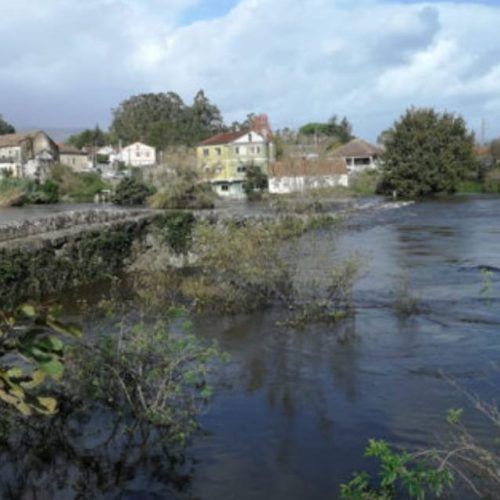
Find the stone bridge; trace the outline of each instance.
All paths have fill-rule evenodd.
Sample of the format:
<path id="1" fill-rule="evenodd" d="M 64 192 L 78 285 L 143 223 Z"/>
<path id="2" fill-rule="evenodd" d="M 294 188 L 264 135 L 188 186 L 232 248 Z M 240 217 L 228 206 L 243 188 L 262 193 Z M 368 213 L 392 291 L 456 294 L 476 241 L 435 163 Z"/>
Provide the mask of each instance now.
<path id="1" fill-rule="evenodd" d="M 62 290 L 118 273 L 144 241 L 152 225 L 165 215 L 156 211 L 144 210 L 101 210 L 65 212 L 30 220 L 0 224 L 0 308 L 8 308 L 23 300 L 31 299 L 35 300 Z"/>

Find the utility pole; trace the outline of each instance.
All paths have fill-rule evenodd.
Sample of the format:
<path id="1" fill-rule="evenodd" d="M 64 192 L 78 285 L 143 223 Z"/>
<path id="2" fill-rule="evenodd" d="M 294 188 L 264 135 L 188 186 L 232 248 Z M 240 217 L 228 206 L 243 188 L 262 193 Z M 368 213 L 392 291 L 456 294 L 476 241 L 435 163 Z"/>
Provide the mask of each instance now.
<path id="1" fill-rule="evenodd" d="M 484 145 L 486 142 L 486 119 L 483 117 L 481 120 L 481 145 Z"/>

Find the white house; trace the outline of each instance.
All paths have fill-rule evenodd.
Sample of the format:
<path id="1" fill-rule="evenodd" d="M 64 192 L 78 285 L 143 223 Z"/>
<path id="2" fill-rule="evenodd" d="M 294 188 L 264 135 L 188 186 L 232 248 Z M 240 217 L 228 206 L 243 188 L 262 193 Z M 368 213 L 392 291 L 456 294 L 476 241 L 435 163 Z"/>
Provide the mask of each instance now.
<path id="1" fill-rule="evenodd" d="M 55 142 L 44 132 L 39 131 L 37 132 L 21 134 L 20 133 L 3 135 L 0 136 L 0 171 L 10 171 L 10 174 L 17 177 L 24 177 L 37 179 L 43 181 L 48 174 L 48 170 L 51 165 L 59 160 L 59 151 Z"/>
<path id="2" fill-rule="evenodd" d="M 345 160 L 349 174 L 354 173 L 358 173 L 365 170 L 377 168 L 377 160 L 380 153 L 380 149 L 361 139 L 354 139 L 346 144 L 334 150 L 331 156 L 334 158 L 341 158 Z"/>
<path id="3" fill-rule="evenodd" d="M 118 155 L 118 160 L 123 162 L 125 165 L 133 167 L 140 167 L 150 165 L 154 165 L 156 162 L 156 149 L 140 142 L 136 142 L 123 148 Z"/>
<path id="4" fill-rule="evenodd" d="M 289 159 L 283 162 L 276 162 L 270 165 L 269 170 L 269 193 L 283 194 L 295 192 L 301 192 L 312 189 L 326 188 L 340 186 L 348 187 L 348 172 L 346 164 L 344 160 L 340 158 L 334 158 L 330 159 L 303 159 L 299 160 Z"/>

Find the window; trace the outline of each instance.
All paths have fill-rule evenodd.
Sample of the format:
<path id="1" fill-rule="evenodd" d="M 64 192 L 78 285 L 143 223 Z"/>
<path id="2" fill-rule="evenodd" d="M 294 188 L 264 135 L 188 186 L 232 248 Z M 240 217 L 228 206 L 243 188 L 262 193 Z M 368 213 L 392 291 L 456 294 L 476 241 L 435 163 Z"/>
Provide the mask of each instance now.
<path id="1" fill-rule="evenodd" d="M 229 185 L 227 184 L 222 184 L 220 188 L 221 188 L 221 191 L 229 191 Z"/>
<path id="2" fill-rule="evenodd" d="M 261 148 L 259 147 L 257 147 L 256 150 L 259 155 L 261 151 Z"/>
<path id="3" fill-rule="evenodd" d="M 209 155 L 209 150 L 210 149 L 206 148 L 204 149 L 203 150 L 203 156 L 208 157 Z"/>
<path id="4" fill-rule="evenodd" d="M 246 170 L 247 170 L 245 166 L 238 166 L 237 168 L 237 172 L 239 173 L 246 172 Z"/>
<path id="5" fill-rule="evenodd" d="M 252 135 L 250 132 L 248 135 L 248 142 L 252 142 Z"/>
<path id="6" fill-rule="evenodd" d="M 223 153 L 222 152 L 221 148 L 216 148 L 215 151 L 218 156 L 219 156 Z"/>
<path id="7" fill-rule="evenodd" d="M 240 148 L 238 147 L 235 148 L 235 152 L 238 156 L 240 153 Z"/>
<path id="8" fill-rule="evenodd" d="M 140 151 L 136 151 L 136 157 L 140 157 L 141 156 Z"/>
<path id="9" fill-rule="evenodd" d="M 147 157 L 147 159 L 150 155 L 149 151 L 146 151 L 145 153 L 145 157 Z"/>

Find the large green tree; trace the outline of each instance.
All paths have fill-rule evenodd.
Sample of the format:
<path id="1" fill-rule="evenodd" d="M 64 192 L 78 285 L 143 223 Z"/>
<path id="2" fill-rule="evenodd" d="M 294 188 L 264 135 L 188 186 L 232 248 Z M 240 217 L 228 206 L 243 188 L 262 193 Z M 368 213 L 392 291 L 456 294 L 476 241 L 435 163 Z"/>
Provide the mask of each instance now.
<path id="1" fill-rule="evenodd" d="M 382 155 L 383 171 L 381 190 L 386 194 L 396 193 L 399 198 L 419 198 L 437 193 L 454 193 L 460 181 L 475 168 L 474 149 L 474 135 L 469 131 L 463 118 L 450 113 L 439 113 L 432 109 L 410 108 L 384 136 L 385 149 Z"/>
<path id="2" fill-rule="evenodd" d="M 0 135 L 15 133 L 16 131 L 14 127 L 3 119 L 2 115 L 0 113 Z"/>
<path id="3" fill-rule="evenodd" d="M 339 122 L 339 118 L 334 114 L 327 123 L 315 122 L 307 123 L 299 129 L 299 134 L 307 136 L 322 136 L 335 139 L 338 143 L 345 144 L 354 138 L 352 131 L 352 126 L 346 117 L 343 117 Z"/>
<path id="4" fill-rule="evenodd" d="M 223 129 L 223 121 L 220 112 L 216 106 L 210 103 L 203 91 L 199 91 L 194 99 L 193 106 L 187 106 L 179 95 L 173 92 L 144 94 L 133 96 L 121 103 L 118 108 L 113 110 L 113 121 L 110 129 L 117 137 L 126 143 L 138 140 L 146 142 L 160 149 L 173 145 L 193 145 Z"/>
<path id="5" fill-rule="evenodd" d="M 100 129 L 98 125 L 93 129 L 87 129 L 77 134 L 72 135 L 65 141 L 69 144 L 79 149 L 86 147 L 90 147 L 94 146 L 101 147 L 107 144 L 109 140 L 108 134 Z"/>

